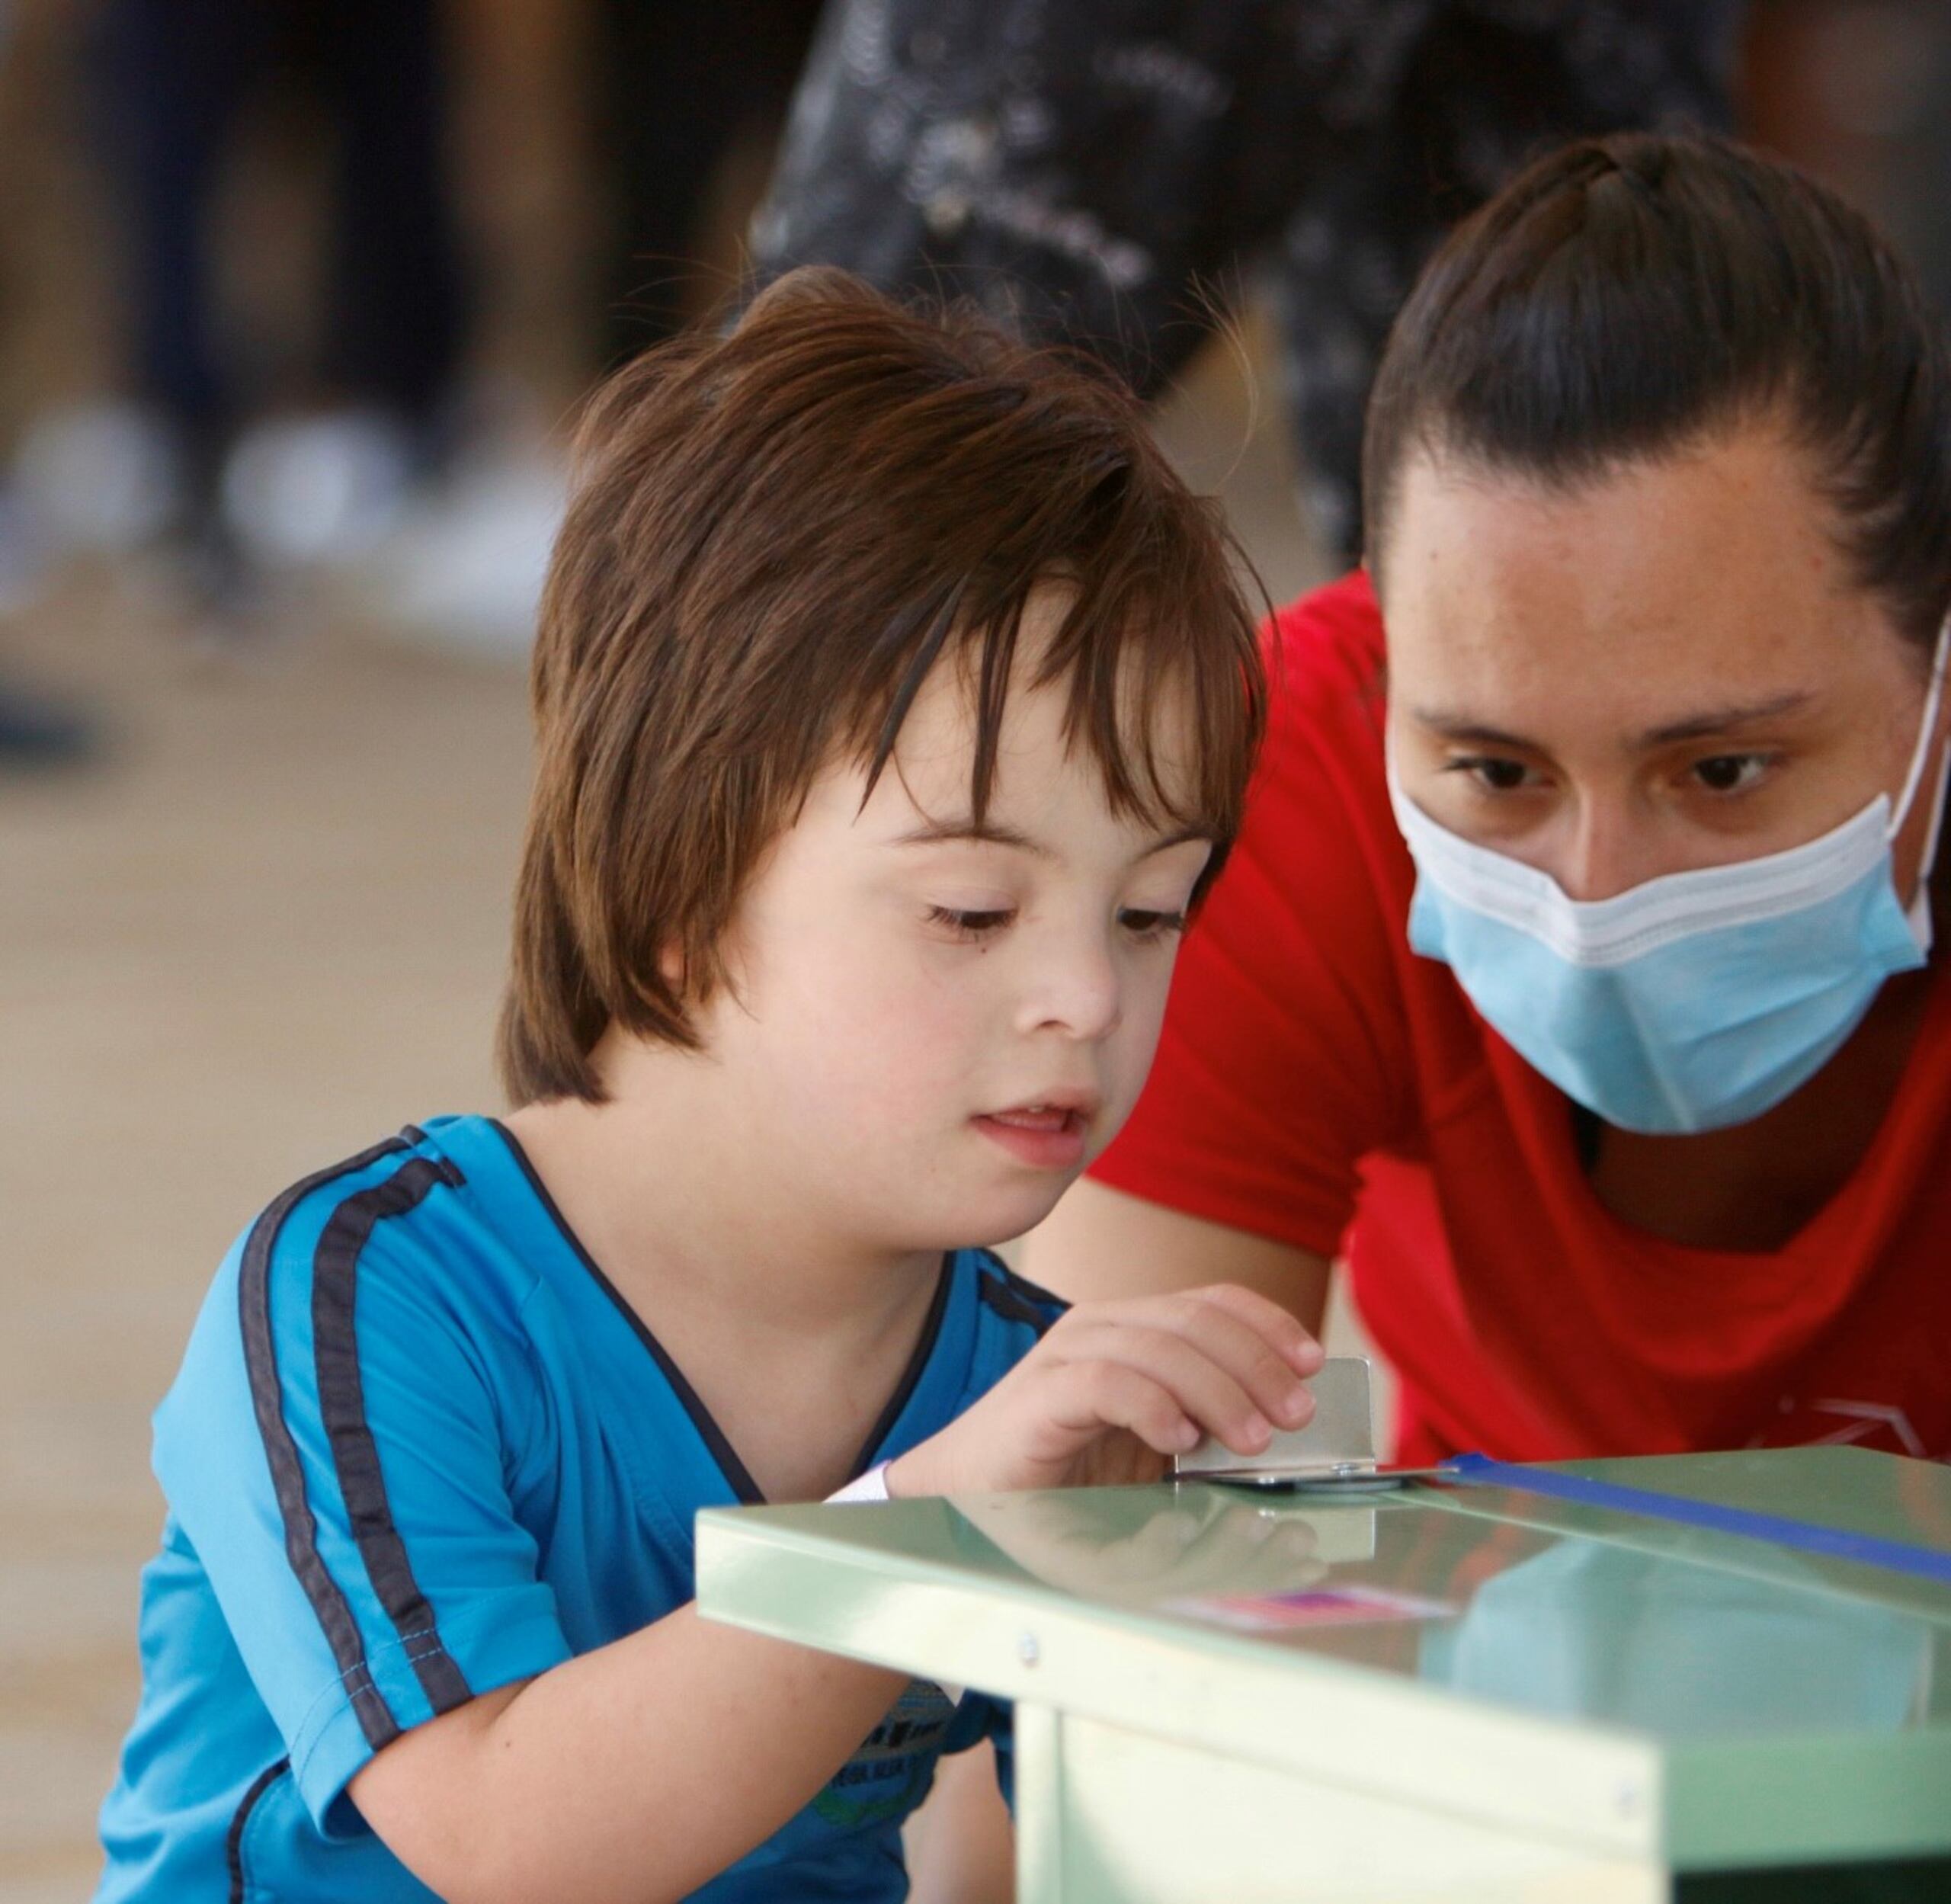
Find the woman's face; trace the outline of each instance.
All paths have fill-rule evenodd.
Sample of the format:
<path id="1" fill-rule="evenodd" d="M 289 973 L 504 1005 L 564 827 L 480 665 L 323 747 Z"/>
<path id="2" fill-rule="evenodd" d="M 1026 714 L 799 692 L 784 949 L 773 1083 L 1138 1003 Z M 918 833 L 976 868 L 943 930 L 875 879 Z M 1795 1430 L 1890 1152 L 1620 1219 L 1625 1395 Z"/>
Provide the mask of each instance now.
<path id="1" fill-rule="evenodd" d="M 1378 582 L 1388 628 L 1389 745 L 1404 792 L 1452 832 L 1549 873 L 1573 899 L 1603 899 L 1663 874 L 1754 857 L 1805 842 L 1852 817 L 1881 791 L 1898 800 L 1925 707 L 1930 656 L 1898 633 L 1884 605 L 1855 585 L 1800 454 L 1772 428 L 1759 424 L 1678 455 L 1631 463 L 1568 492 L 1419 456 L 1406 468 Z M 1917 880 L 1940 752 L 1933 746 L 1924 789 L 1895 843 L 1897 890 L 1908 901 Z"/>

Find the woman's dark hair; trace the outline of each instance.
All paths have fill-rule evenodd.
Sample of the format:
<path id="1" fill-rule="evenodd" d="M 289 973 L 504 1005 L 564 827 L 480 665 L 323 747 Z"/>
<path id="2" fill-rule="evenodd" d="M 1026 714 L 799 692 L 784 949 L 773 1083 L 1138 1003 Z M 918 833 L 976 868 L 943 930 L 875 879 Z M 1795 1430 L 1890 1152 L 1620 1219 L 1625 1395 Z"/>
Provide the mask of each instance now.
<path id="1" fill-rule="evenodd" d="M 1370 401 L 1363 460 L 1370 566 L 1379 572 L 1404 465 L 1417 452 L 1553 484 L 1578 485 L 1629 462 L 1674 452 L 1748 421 L 1773 417 L 1804 452 L 1861 585 L 1881 595 L 1904 633 L 1929 644 L 1951 600 L 1951 364 L 1941 324 L 1911 271 L 1863 216 L 1793 168 L 1710 136 L 1633 134 L 1584 141 L 1542 157 L 1452 234 L 1424 271 L 1395 324 Z"/>

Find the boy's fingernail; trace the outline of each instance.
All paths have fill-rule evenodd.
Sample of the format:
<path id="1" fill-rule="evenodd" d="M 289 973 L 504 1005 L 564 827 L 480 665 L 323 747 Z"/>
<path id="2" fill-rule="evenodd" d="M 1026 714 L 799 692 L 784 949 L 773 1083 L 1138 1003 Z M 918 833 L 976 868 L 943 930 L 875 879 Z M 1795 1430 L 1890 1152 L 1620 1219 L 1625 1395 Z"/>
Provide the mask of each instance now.
<path id="1" fill-rule="evenodd" d="M 1283 1420 L 1290 1425 L 1298 1425 L 1310 1412 L 1311 1398 L 1305 1386 L 1297 1383 L 1293 1386 L 1282 1401 L 1280 1410 Z"/>
<path id="2" fill-rule="evenodd" d="M 1181 1422 L 1176 1434 L 1177 1444 L 1181 1449 L 1189 1450 L 1197 1445 L 1201 1438 L 1201 1431 L 1195 1424 L 1188 1420 Z"/>
<path id="3" fill-rule="evenodd" d="M 1264 1447 L 1272 1438 L 1271 1425 L 1261 1415 L 1255 1413 L 1248 1417 L 1241 1429 L 1242 1439 L 1252 1448 L 1256 1450 Z"/>

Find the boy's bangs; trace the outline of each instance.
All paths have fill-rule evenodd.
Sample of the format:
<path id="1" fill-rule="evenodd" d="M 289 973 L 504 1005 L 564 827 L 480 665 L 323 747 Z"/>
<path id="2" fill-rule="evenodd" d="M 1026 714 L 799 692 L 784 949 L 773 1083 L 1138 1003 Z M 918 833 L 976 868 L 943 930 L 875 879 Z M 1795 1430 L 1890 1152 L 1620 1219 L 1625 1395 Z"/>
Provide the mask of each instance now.
<path id="1" fill-rule="evenodd" d="M 979 827 L 992 800 L 1009 692 L 1017 681 L 1023 623 L 1033 595 L 1046 589 L 1070 596 L 1048 639 L 1032 683 L 1039 688 L 1068 684 L 1065 731 L 1070 745 L 1085 747 L 1098 768 L 1112 811 L 1165 830 L 1184 829 L 1209 836 L 1216 845 L 1209 880 L 1239 830 L 1242 795 L 1266 718 L 1256 634 L 1242 601 L 1205 585 L 1169 591 L 1148 574 L 1139 585 L 1040 575 L 977 601 L 965 584 L 887 631 L 883 652 L 903 659 L 867 718 L 857 723 L 870 793 L 893 756 L 904 722 L 924 682 L 943 661 L 963 672 L 974 707 L 975 729 L 970 790 L 971 817 Z"/>

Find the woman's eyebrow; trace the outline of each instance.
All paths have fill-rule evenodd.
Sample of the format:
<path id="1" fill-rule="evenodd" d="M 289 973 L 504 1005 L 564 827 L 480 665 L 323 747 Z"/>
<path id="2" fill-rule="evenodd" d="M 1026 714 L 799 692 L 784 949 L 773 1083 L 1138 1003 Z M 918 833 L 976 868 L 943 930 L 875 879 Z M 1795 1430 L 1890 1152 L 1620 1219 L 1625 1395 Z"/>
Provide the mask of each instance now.
<path id="1" fill-rule="evenodd" d="M 1817 698 L 1811 690 L 1792 691 L 1760 701 L 1722 706 L 1645 731 L 1636 739 L 1635 746 L 1646 749 L 1719 735 L 1749 725 L 1802 710 Z"/>
<path id="2" fill-rule="evenodd" d="M 1633 736 L 1627 744 L 1632 751 L 1645 751 L 1725 733 L 1744 726 L 1801 711 L 1818 698 L 1812 691 L 1798 689 L 1751 703 L 1728 704 L 1659 724 Z M 1541 743 L 1446 710 L 1413 707 L 1408 711 L 1416 722 L 1446 739 L 1454 742 L 1542 753 L 1549 751 Z"/>
<path id="3" fill-rule="evenodd" d="M 1545 751 L 1538 742 L 1473 720 L 1468 716 L 1441 709 L 1411 707 L 1408 711 L 1415 722 L 1450 741 L 1534 752 Z"/>

